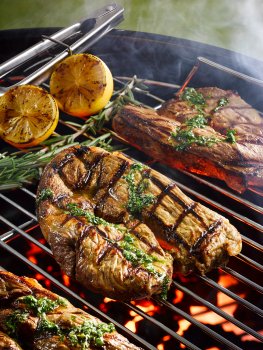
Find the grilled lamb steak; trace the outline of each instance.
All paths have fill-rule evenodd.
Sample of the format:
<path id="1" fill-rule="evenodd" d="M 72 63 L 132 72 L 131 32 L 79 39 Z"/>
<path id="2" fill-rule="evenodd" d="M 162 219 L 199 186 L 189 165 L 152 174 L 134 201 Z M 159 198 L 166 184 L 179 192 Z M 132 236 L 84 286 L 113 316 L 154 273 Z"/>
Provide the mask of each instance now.
<path id="1" fill-rule="evenodd" d="M 104 294 L 112 298 L 125 300 L 145 298 L 155 294 L 164 295 L 171 283 L 173 262 L 172 257 L 161 248 L 150 228 L 136 219 L 128 217 L 125 207 L 127 196 L 126 188 L 122 184 L 126 180 L 120 178 L 129 171 L 128 162 L 98 148 L 74 147 L 66 150 L 59 154 L 54 159 L 45 169 L 38 188 L 38 208 L 37 213 L 41 229 L 52 249 L 55 258 L 67 274 L 95 292 Z M 45 197 L 47 191 L 53 195 Z"/>
<path id="2" fill-rule="evenodd" d="M 170 277 L 171 269 L 171 259 L 165 254 L 156 241 L 155 236 L 163 248 L 169 250 L 174 258 L 175 271 L 186 273 L 198 269 L 202 274 L 227 262 L 229 256 L 238 254 L 241 249 L 241 236 L 227 219 L 189 198 L 167 177 L 141 164 L 135 162 L 120 152 L 109 153 L 97 147 L 72 147 L 59 154 L 45 169 L 38 190 L 38 215 L 40 226 L 44 235 L 51 246 L 55 257 L 65 271 L 71 276 L 90 288 L 112 294 L 110 286 L 114 287 L 118 297 L 123 297 L 122 293 L 134 297 L 153 294 L 152 287 L 156 288 L 157 282 L 156 273 Z M 120 231 L 103 225 L 93 226 L 85 214 L 85 209 L 93 212 L 95 216 L 115 225 L 120 225 L 127 228 L 132 234 L 127 235 L 126 242 L 132 237 L 142 252 L 147 252 L 146 259 L 155 256 L 150 265 L 156 269 L 151 273 L 148 265 L 143 263 L 139 266 L 133 266 L 132 261 L 137 253 L 131 248 L 122 250 L 125 235 Z M 79 214 L 66 208 L 72 202 L 81 209 Z M 148 292 L 139 292 L 136 288 L 148 289 Z M 45 191 L 49 191 L 50 195 L 44 198 Z"/>
<path id="3" fill-rule="evenodd" d="M 237 94 L 232 91 L 212 88 L 187 89 L 177 97 L 168 101 L 157 111 L 136 106 L 129 105 L 123 108 L 113 119 L 113 128 L 117 133 L 131 144 L 155 159 L 172 167 L 178 168 L 223 180 L 231 188 L 241 193 L 250 187 L 263 187 L 263 125 L 261 116 Z"/>
<path id="4" fill-rule="evenodd" d="M 17 350 L 21 349 L 14 341 L 3 333 L 7 334 L 12 338 L 16 338 L 18 343 L 25 349 L 30 350 L 77 350 L 81 349 L 88 350 L 93 350 L 101 348 L 109 350 L 139 350 L 142 349 L 132 344 L 125 338 L 116 332 L 113 325 L 104 323 L 97 318 L 75 307 L 64 298 L 62 298 L 42 287 L 35 279 L 24 277 L 19 277 L 9 272 L 0 271 L 0 331 L 5 332 L 0 334 L 0 346 L 3 344 L 10 344 L 9 347 L 0 347 L 0 349 L 12 349 Z"/>

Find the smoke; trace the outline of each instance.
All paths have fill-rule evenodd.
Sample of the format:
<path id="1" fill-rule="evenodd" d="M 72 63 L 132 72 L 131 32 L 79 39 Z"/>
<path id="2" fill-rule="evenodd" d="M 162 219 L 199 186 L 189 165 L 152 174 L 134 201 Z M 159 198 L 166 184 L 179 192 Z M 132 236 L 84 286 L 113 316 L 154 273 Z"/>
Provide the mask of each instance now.
<path id="1" fill-rule="evenodd" d="M 155 0 L 133 1 L 125 0 L 124 4 L 128 11 L 125 22 L 122 27 L 141 31 L 159 33 L 209 44 L 229 49 L 263 60 L 263 4 L 262 0 L 190 0 L 183 1 L 179 0 Z"/>
<path id="2" fill-rule="evenodd" d="M 94 1 L 86 0 L 11 0 L 0 0 L 0 29 L 35 27 L 51 27 L 66 26 L 87 16 L 95 10 L 107 4 L 115 1 L 124 6 L 125 10 L 125 20 L 119 28 L 162 34 L 201 42 L 233 50 L 263 60 L 263 0 L 257 0 L 133 0 L 98 0 Z"/>

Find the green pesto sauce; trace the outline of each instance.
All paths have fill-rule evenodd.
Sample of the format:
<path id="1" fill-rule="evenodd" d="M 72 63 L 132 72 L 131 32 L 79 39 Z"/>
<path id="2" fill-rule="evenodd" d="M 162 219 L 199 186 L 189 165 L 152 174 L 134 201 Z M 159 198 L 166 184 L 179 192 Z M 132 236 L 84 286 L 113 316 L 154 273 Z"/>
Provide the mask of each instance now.
<path id="1" fill-rule="evenodd" d="M 38 203 L 44 200 L 49 199 L 53 199 L 53 195 L 54 195 L 51 189 L 50 188 L 46 188 L 42 190 L 38 196 L 37 200 L 37 204 Z"/>
<path id="2" fill-rule="evenodd" d="M 33 312 L 34 315 L 39 316 L 40 316 L 45 313 L 48 313 L 60 306 L 66 306 L 66 305 L 65 301 L 61 298 L 56 299 L 52 300 L 46 297 L 36 298 L 32 295 L 27 295 L 29 296 L 22 297 L 18 299 L 23 302 L 26 305 L 26 309 L 32 312 Z"/>
<path id="3" fill-rule="evenodd" d="M 159 298 L 166 300 L 167 298 L 168 290 L 170 282 L 170 280 L 166 275 L 163 279 L 162 287 L 162 291 L 159 296 L 161 297 Z"/>
<path id="4" fill-rule="evenodd" d="M 68 341 L 72 347 L 79 346 L 81 350 L 86 350 L 92 345 L 98 347 L 104 347 L 104 341 L 103 336 L 107 333 L 111 333 L 115 331 L 115 326 L 111 323 L 107 324 L 102 322 L 100 323 L 96 323 L 91 320 L 84 320 L 81 325 L 74 325 L 68 328 L 60 326 L 55 323 L 48 320 L 45 317 L 41 322 L 38 331 L 41 332 L 48 332 L 55 335 L 59 335 L 61 341 Z"/>
<path id="5" fill-rule="evenodd" d="M 183 128 L 178 128 L 176 132 L 172 132 L 171 135 L 172 139 L 176 141 L 178 144 L 174 148 L 178 151 L 183 151 L 195 144 L 199 146 L 206 146 L 210 147 L 214 144 L 220 142 L 220 139 L 219 139 L 215 137 L 210 137 L 198 135 L 195 135 L 191 128 L 182 129 Z"/>
<path id="6" fill-rule="evenodd" d="M 47 333 L 56 335 L 61 334 L 61 330 L 59 326 L 54 322 L 48 320 L 45 315 L 41 315 L 43 316 L 39 319 L 37 330 L 37 332 L 40 334 Z"/>
<path id="7" fill-rule="evenodd" d="M 49 298 L 44 297 L 38 299 L 31 295 L 30 295 L 19 298 L 18 300 L 25 304 L 25 309 L 19 309 L 7 317 L 5 323 L 7 331 L 10 336 L 16 336 L 17 329 L 19 325 L 25 321 L 32 312 L 34 316 L 38 316 L 41 318 L 47 313 L 52 311 L 56 308 L 61 305 L 66 305 L 63 299 L 50 300 Z"/>
<path id="8" fill-rule="evenodd" d="M 54 310 L 59 306 L 65 306 L 66 304 L 62 297 L 55 300 L 51 300 L 45 297 L 38 299 L 31 295 L 17 299 L 25 304 L 25 309 L 18 309 L 6 318 L 5 323 L 7 333 L 11 336 L 16 337 L 18 326 L 26 321 L 30 314 L 32 314 L 39 317 L 37 332 L 41 333 L 46 332 L 50 334 L 59 335 L 62 341 L 66 339 L 73 346 L 79 345 L 82 350 L 87 350 L 91 344 L 101 348 L 104 344 L 103 335 L 115 331 L 115 326 L 111 323 L 108 324 L 104 323 L 96 323 L 90 320 L 84 320 L 81 325 L 66 328 L 47 319 L 46 314 Z M 73 316 L 71 320 L 74 320 Z"/>
<path id="9" fill-rule="evenodd" d="M 96 346 L 101 347 L 105 344 L 104 343 L 103 337 L 105 333 L 111 333 L 115 331 L 115 326 L 111 323 L 107 324 L 102 322 L 97 324 L 89 320 L 85 320 L 82 324 L 78 326 L 74 326 L 67 330 L 64 330 L 64 333 L 66 333 L 66 338 L 68 339 L 72 346 L 80 345 L 82 350 L 88 349 L 91 343 Z"/>
<path id="10" fill-rule="evenodd" d="M 5 323 L 6 331 L 8 335 L 12 337 L 16 337 L 17 335 L 17 330 L 19 325 L 21 324 L 28 318 L 29 314 L 29 313 L 23 310 L 16 310 L 6 318 Z"/>
<path id="11" fill-rule="evenodd" d="M 144 178 L 137 184 L 135 184 L 135 176 L 136 172 L 141 173 L 146 167 L 139 163 L 135 163 L 131 165 L 129 173 L 123 177 L 126 181 L 128 185 L 129 198 L 126 207 L 130 214 L 135 216 L 141 214 L 142 210 L 154 202 L 154 196 L 151 194 L 146 194 L 144 193 L 147 188 L 149 184 L 149 179 Z"/>
<path id="12" fill-rule="evenodd" d="M 85 217 L 91 224 L 96 225 L 100 225 L 109 226 L 117 228 L 121 228 L 120 225 L 117 225 L 109 222 L 95 215 L 89 211 L 85 210 L 81 208 L 75 203 L 69 203 L 67 206 L 68 211 L 65 212 L 73 216 L 78 216 Z"/>
<path id="13" fill-rule="evenodd" d="M 164 284 L 167 284 L 165 275 L 159 273 L 154 267 L 153 262 L 161 261 L 156 257 L 146 253 L 142 250 L 136 247 L 136 239 L 134 235 L 126 228 L 117 224 L 111 223 L 101 218 L 96 216 L 88 211 L 78 207 L 76 203 L 70 203 L 66 206 L 69 211 L 65 212 L 74 216 L 81 216 L 87 218 L 88 221 L 95 225 L 101 224 L 105 226 L 108 226 L 116 228 L 124 232 L 123 237 L 121 241 L 116 241 L 105 238 L 109 243 L 113 244 L 121 250 L 123 255 L 127 261 L 131 262 L 134 267 L 142 266 L 146 271 L 159 278 L 162 279 Z M 165 295 L 164 293 L 161 294 Z"/>
<path id="14" fill-rule="evenodd" d="M 197 128 L 204 128 L 208 123 L 208 119 L 213 117 L 208 115 L 205 115 L 204 108 L 206 105 L 206 101 L 204 96 L 193 88 L 186 88 L 181 95 L 180 99 L 188 102 L 191 106 L 194 105 L 199 113 L 195 116 L 187 120 L 179 127 L 175 131 L 171 132 L 171 136 L 170 139 L 176 142 L 175 149 L 178 151 L 183 151 L 189 148 L 194 144 L 201 146 L 205 146 L 210 147 L 215 144 L 220 142 L 224 142 L 235 143 L 236 141 L 235 137 L 236 133 L 236 130 L 228 130 L 224 139 L 216 138 L 218 137 L 210 136 L 196 135 L 193 130 Z M 222 98 L 217 101 L 217 106 L 214 110 L 215 113 L 221 108 L 229 103 L 229 100 L 226 98 Z"/>
<path id="15" fill-rule="evenodd" d="M 208 123 L 208 119 L 204 116 L 205 115 L 201 113 L 197 115 L 187 120 L 186 119 L 185 125 L 192 128 L 204 128 Z"/>
<path id="16" fill-rule="evenodd" d="M 152 273 L 155 273 L 154 267 L 152 265 L 153 262 L 159 261 L 155 256 L 147 254 L 140 249 L 136 248 L 134 236 L 131 234 L 125 234 L 122 241 L 119 243 L 119 247 L 123 250 L 123 254 L 126 258 L 127 260 L 131 262 L 133 266 L 137 266 L 142 265 L 148 271 Z"/>
<path id="17" fill-rule="evenodd" d="M 202 93 L 197 92 L 195 88 L 185 88 L 183 92 L 180 96 L 180 98 L 181 100 L 189 102 L 189 104 L 194 105 L 198 108 L 202 108 L 206 105 L 206 101 Z"/>

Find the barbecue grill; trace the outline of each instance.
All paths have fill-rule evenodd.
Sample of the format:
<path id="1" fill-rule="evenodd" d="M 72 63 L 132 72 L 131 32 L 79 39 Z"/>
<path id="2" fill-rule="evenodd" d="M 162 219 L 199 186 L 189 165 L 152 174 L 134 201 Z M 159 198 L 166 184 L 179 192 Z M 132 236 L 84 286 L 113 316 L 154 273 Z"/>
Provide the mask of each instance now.
<path id="1" fill-rule="evenodd" d="M 36 186 L 23 187 L 17 190 L 0 192 L 1 227 L 0 232 L 0 264 L 2 268 L 17 274 L 36 278 L 46 287 L 69 299 L 75 305 L 83 308 L 104 321 L 114 323 L 118 331 L 142 348 L 163 350 L 174 349 L 260 349 L 263 341 L 262 312 L 262 258 L 262 193 L 258 190 L 249 190 L 242 194 L 238 194 L 230 190 L 221 182 L 169 168 L 150 159 L 130 146 L 126 151 L 129 155 L 143 162 L 148 162 L 154 168 L 170 177 L 185 193 L 228 218 L 242 234 L 243 242 L 243 251 L 236 257 L 231 257 L 228 265 L 203 276 L 192 274 L 188 276 L 175 275 L 167 301 L 163 301 L 155 298 L 127 303 L 112 300 L 90 292 L 63 274 L 54 259 L 50 250 L 42 236 L 35 214 L 35 200 Z M 144 80 L 149 89 L 148 95 L 135 95 L 144 102 L 157 108 L 162 100 L 170 98 L 186 82 L 195 86 L 216 86 L 238 90 L 245 99 L 263 113 L 262 100 L 258 99 L 263 83 L 252 69 L 256 67 L 263 72 L 263 62 L 223 49 L 186 40 L 158 35 L 126 31 L 113 30 L 92 46 L 89 51 L 101 57 L 110 68 L 115 78 L 116 86 L 124 84 L 135 75 Z M 1 61 L 11 57 L 37 42 L 43 34 L 49 36 L 56 32 L 57 28 L 3 31 L 0 33 Z M 7 146 L 1 143 L 2 150 L 10 150 Z"/>

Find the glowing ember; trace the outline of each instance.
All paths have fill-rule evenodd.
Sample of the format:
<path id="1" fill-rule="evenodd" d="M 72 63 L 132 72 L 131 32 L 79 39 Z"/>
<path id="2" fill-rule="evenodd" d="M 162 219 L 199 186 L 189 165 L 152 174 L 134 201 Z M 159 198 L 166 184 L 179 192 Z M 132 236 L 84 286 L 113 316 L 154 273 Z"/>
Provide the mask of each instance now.
<path id="1" fill-rule="evenodd" d="M 131 310 L 130 315 L 135 317 L 131 320 L 125 323 L 125 327 L 126 327 L 132 331 L 132 332 L 136 333 L 136 323 L 137 323 L 142 320 L 143 320 L 143 317 L 138 315 L 135 316 L 133 314 L 135 313 L 132 311 Z"/>
<path id="2" fill-rule="evenodd" d="M 181 335 L 182 337 L 184 333 L 187 330 L 191 324 L 189 321 L 182 319 L 183 320 L 179 320 L 178 324 L 179 326 L 179 330 L 178 328 L 177 334 Z"/>
<path id="3" fill-rule="evenodd" d="M 183 299 L 184 293 L 182 291 L 178 290 L 175 291 L 175 296 L 173 300 L 173 304 L 176 304 L 182 301 Z"/>
<path id="4" fill-rule="evenodd" d="M 140 309 L 149 315 L 152 316 L 161 309 L 160 308 L 160 307 L 155 305 L 155 304 L 148 300 L 144 300 L 144 301 L 135 302 L 131 302 L 134 304 Z"/>
<path id="5" fill-rule="evenodd" d="M 162 340 L 163 342 L 157 345 L 157 349 L 160 350 L 165 350 L 165 342 L 169 342 L 167 341 L 171 340 L 171 336 L 169 335 L 167 335 L 163 337 Z"/>
<path id="6" fill-rule="evenodd" d="M 70 285 L 70 278 L 66 275 L 63 273 L 62 276 L 63 282 L 65 286 L 69 287 Z"/>

